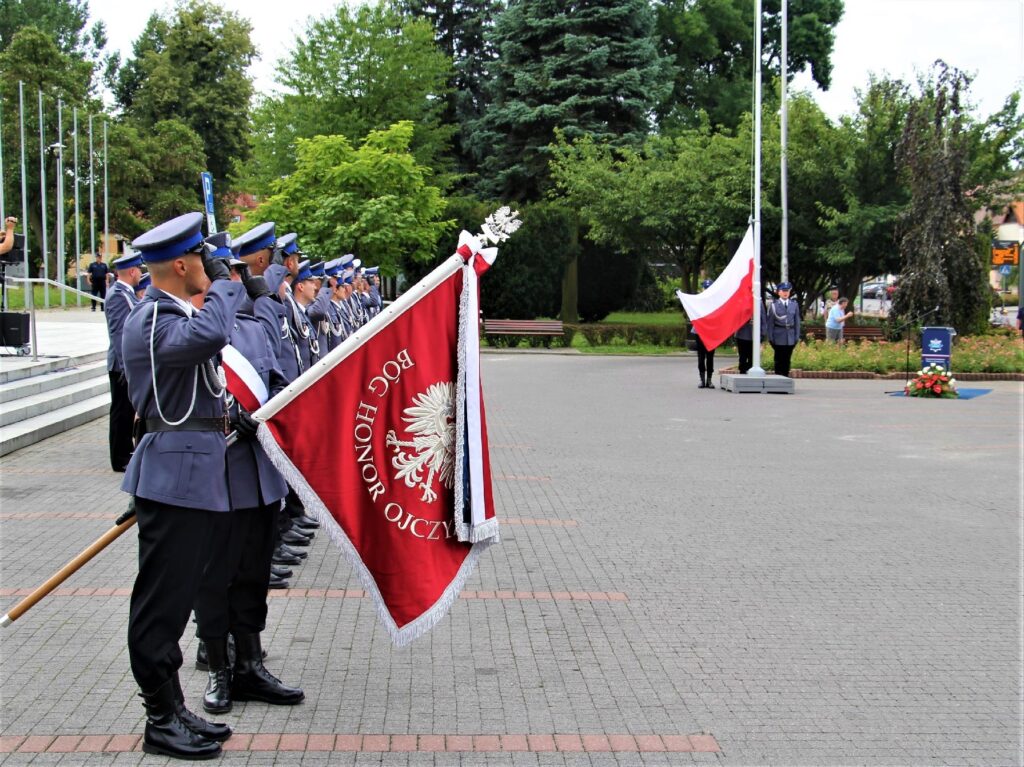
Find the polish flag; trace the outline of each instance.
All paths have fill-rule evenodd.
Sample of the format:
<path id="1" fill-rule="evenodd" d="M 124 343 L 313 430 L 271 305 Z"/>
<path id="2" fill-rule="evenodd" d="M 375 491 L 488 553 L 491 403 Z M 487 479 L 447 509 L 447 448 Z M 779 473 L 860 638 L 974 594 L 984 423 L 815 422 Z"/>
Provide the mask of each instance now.
<path id="1" fill-rule="evenodd" d="M 232 345 L 228 344 L 221 350 L 222 366 L 224 370 L 228 390 L 238 403 L 242 405 L 248 412 L 253 413 L 269 400 L 269 393 L 259 374 L 248 360 Z"/>
<path id="2" fill-rule="evenodd" d="M 708 350 L 714 350 L 752 317 L 753 303 L 754 248 L 752 227 L 748 227 L 740 246 L 723 272 L 706 291 L 699 294 L 687 294 L 677 289 L 676 294 L 702 342 Z"/>

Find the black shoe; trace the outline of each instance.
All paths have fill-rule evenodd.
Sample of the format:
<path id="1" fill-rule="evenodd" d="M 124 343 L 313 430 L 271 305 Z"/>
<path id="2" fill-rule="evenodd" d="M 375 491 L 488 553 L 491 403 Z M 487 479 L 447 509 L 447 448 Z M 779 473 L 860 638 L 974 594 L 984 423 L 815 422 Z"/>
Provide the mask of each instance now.
<path id="1" fill-rule="evenodd" d="M 320 523 L 316 520 L 305 515 L 301 515 L 292 519 L 293 525 L 298 527 L 301 530 L 315 530 L 320 528 Z"/>
<path id="2" fill-rule="evenodd" d="M 288 556 L 296 557 L 302 560 L 307 558 L 308 552 L 302 549 L 293 547 L 283 543 L 279 543 L 278 549 L 283 555 Z"/>
<path id="3" fill-rule="evenodd" d="M 304 701 L 304 693 L 301 689 L 287 686 L 267 671 L 263 664 L 260 638 L 258 634 L 235 634 L 237 656 L 231 679 L 231 695 L 234 700 L 242 701 L 251 700 L 260 701 L 276 705 L 295 705 Z"/>
<path id="4" fill-rule="evenodd" d="M 295 547 L 308 547 L 311 542 L 311 538 L 298 532 L 294 528 L 283 533 L 280 538 L 281 542 L 287 545 Z"/>
<path id="5" fill-rule="evenodd" d="M 146 711 L 146 721 L 142 749 L 145 753 L 166 755 L 175 758 L 191 760 L 201 760 L 215 758 L 221 754 L 221 747 L 219 743 L 201 735 L 189 727 L 179 714 L 174 681 L 169 679 L 155 691 L 141 693 Z"/>
<path id="6" fill-rule="evenodd" d="M 208 681 L 203 699 L 203 707 L 206 712 L 219 714 L 229 712 L 232 708 L 232 702 L 230 692 L 230 669 L 228 663 L 228 644 L 227 637 L 206 642 L 206 646 L 209 662 Z"/>
<path id="7" fill-rule="evenodd" d="M 271 564 L 270 572 L 272 577 L 275 577 L 285 579 L 292 577 L 293 572 L 290 568 L 273 564 Z"/>
<path id="8" fill-rule="evenodd" d="M 707 388 L 707 384 L 702 380 L 698 385 L 698 388 L 701 389 Z"/>
<path id="9" fill-rule="evenodd" d="M 209 671 L 209 666 L 208 657 L 206 647 L 205 640 L 199 639 L 197 647 L 197 652 L 195 666 L 196 670 Z"/>
<path id="10" fill-rule="evenodd" d="M 289 583 L 287 579 L 271 575 L 268 584 L 268 589 L 285 589 L 289 588 Z"/>
<path id="11" fill-rule="evenodd" d="M 279 548 L 275 552 L 272 558 L 272 565 L 298 565 L 303 561 L 298 557 L 285 554 Z"/>
<path id="12" fill-rule="evenodd" d="M 186 707 L 178 676 L 176 674 L 172 679 L 174 683 L 179 718 L 193 731 L 209 740 L 221 742 L 230 738 L 232 734 L 231 728 L 223 723 L 211 722 L 195 714 Z"/>

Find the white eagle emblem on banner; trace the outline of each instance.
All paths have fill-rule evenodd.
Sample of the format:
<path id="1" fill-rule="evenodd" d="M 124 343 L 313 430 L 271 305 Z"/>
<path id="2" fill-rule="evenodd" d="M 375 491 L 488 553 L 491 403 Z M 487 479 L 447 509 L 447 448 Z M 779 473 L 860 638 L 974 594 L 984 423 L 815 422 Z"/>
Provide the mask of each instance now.
<path id="1" fill-rule="evenodd" d="M 433 488 L 435 479 L 445 487 L 451 489 L 454 483 L 455 465 L 455 410 L 454 385 L 450 382 L 439 382 L 428 387 L 427 391 L 413 396 L 413 406 L 405 408 L 403 416 L 407 432 L 412 435 L 412 441 L 400 441 L 394 429 L 387 431 L 386 444 L 394 449 L 395 455 L 392 459 L 392 465 L 397 471 L 395 478 L 403 480 L 409 488 L 419 487 L 423 492 L 420 500 L 433 503 L 438 497 Z"/>

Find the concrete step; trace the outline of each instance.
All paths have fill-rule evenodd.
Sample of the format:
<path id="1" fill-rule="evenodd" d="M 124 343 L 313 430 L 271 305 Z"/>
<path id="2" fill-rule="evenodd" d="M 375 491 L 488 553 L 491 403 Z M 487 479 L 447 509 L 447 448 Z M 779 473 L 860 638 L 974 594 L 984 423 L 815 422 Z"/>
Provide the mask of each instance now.
<path id="1" fill-rule="evenodd" d="M 0 404 L 13 403 L 19 399 L 39 394 L 90 379 L 97 378 L 107 379 L 106 360 L 99 360 L 86 363 L 64 369 L 41 374 L 0 384 Z"/>
<path id="2" fill-rule="evenodd" d="M 61 409 L 71 404 L 109 393 L 109 381 L 105 375 L 101 378 L 95 376 L 66 386 L 21 398 L 12 402 L 6 403 L 0 408 L 0 427 L 7 426 Z"/>
<path id="3" fill-rule="evenodd" d="M 33 444 L 105 415 L 109 412 L 110 395 L 106 392 L 45 413 L 0 428 L 0 457 Z"/>
<path id="4" fill-rule="evenodd" d="M 48 358 L 41 358 L 37 362 L 25 357 L 4 357 L 4 366 L 0 370 L 0 385 L 50 373 L 66 370 L 73 367 L 80 366 L 106 359 L 106 351 L 98 351 L 70 357 L 64 356 Z"/>

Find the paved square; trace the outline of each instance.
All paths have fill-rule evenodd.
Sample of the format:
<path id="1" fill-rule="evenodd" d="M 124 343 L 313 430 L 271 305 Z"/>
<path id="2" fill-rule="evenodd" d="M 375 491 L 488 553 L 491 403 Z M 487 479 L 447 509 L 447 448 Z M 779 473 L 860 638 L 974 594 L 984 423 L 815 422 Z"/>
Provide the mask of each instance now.
<path id="1" fill-rule="evenodd" d="M 393 648 L 349 567 L 321 535 L 286 593 L 272 597 L 266 641 L 269 669 L 306 689 L 306 704 L 288 709 L 246 702 L 224 718 L 237 731 L 221 761 L 228 765 L 684 765 L 1004 765 L 1021 764 L 1021 383 L 971 383 L 993 391 L 970 401 L 920 401 L 883 395 L 895 382 L 798 380 L 796 396 L 742 395 L 696 389 L 695 360 L 507 353 L 484 355 L 483 372 L 502 543 L 485 552 L 464 596 L 433 632 L 404 649 Z M 143 718 L 124 644 L 136 548 L 130 533 L 13 625 L 0 631 L 0 764 L 118 765 L 171 763 L 136 751 Z M 0 607 L 7 608 L 108 528 L 127 503 L 106 463 L 105 419 L 4 457 L 0 474 Z M 206 677 L 187 664 L 181 678 L 195 709 Z M 195 640 L 188 635 L 182 648 L 193 659 Z"/>

